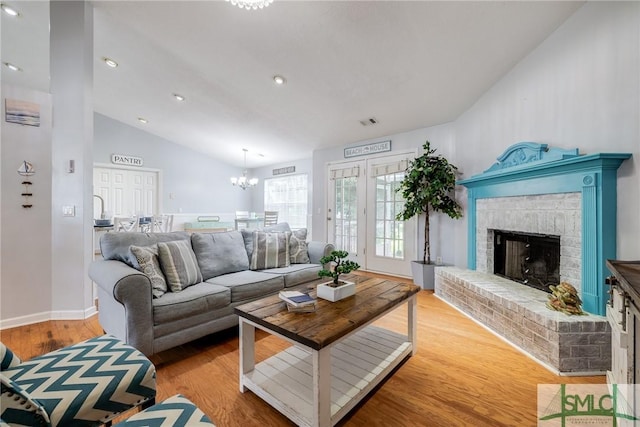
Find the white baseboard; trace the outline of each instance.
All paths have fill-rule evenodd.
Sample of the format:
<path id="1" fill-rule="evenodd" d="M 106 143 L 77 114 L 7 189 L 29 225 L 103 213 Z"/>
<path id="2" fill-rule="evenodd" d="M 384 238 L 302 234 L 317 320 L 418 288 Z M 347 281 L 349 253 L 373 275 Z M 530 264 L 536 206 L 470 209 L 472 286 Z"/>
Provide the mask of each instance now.
<path id="1" fill-rule="evenodd" d="M 33 324 L 51 320 L 84 320 L 98 313 L 95 306 L 92 306 L 84 310 L 68 310 L 45 312 L 38 313 L 6 319 L 0 320 L 0 330 Z"/>

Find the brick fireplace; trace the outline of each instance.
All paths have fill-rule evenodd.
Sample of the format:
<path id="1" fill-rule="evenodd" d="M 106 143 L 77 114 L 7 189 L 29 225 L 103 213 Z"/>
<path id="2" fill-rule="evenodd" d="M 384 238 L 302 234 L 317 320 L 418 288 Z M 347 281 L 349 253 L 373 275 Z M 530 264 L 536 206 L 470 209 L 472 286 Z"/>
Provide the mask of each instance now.
<path id="1" fill-rule="evenodd" d="M 604 283 L 606 258 L 615 258 L 617 168 L 630 154 L 604 153 L 580 156 L 577 149 L 565 150 L 550 148 L 545 144 L 519 143 L 508 148 L 489 169 L 483 173 L 459 182 L 467 188 L 468 202 L 466 217 L 468 224 L 468 270 L 441 267 L 436 274 L 436 294 L 513 343 L 553 370 L 565 374 L 604 372 L 610 363 L 610 329 L 604 317 L 606 299 Z M 559 279 L 575 286 L 584 302 L 583 308 L 590 315 L 573 317 L 549 310 L 544 306 L 547 296 L 543 291 L 530 288 L 494 274 L 494 230 L 556 236 L 560 239 Z"/>

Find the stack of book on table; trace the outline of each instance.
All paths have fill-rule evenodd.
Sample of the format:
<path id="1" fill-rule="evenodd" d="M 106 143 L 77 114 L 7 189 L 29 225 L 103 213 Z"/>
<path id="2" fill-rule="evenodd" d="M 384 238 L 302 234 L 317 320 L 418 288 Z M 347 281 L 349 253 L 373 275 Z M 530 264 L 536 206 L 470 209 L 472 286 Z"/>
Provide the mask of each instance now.
<path id="1" fill-rule="evenodd" d="M 280 291 L 279 296 L 282 300 L 286 302 L 288 311 L 293 312 L 315 312 L 317 304 L 317 300 L 311 296 L 305 293 L 297 291 Z"/>

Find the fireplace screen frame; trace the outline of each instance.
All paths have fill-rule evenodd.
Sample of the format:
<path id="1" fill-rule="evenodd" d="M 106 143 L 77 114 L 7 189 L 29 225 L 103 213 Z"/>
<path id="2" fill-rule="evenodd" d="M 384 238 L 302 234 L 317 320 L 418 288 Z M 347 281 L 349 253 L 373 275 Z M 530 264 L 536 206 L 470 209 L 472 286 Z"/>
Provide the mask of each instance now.
<path id="1" fill-rule="evenodd" d="M 550 293 L 549 285 L 556 285 L 560 283 L 560 259 L 561 255 L 560 236 L 502 230 L 493 230 L 493 246 L 494 256 L 493 269 L 494 274 L 504 277 L 530 287 Z"/>

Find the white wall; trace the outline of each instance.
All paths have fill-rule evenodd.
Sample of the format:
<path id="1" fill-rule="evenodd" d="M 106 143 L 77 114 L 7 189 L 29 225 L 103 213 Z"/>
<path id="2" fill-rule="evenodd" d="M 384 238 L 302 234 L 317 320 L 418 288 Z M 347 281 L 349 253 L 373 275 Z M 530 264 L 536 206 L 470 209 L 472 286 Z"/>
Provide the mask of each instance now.
<path id="1" fill-rule="evenodd" d="M 190 149 L 97 113 L 94 116 L 94 163 L 111 163 L 111 154 L 115 153 L 143 157 L 144 167 L 162 170 L 162 213 L 230 214 L 238 210 L 253 210 L 250 190 L 244 191 L 230 184 L 230 176 L 240 176 L 243 169 L 228 165 Z M 170 198 L 171 193 L 174 198 Z"/>
<path id="2" fill-rule="evenodd" d="M 508 146 L 521 141 L 534 141 L 564 148 L 579 148 L 582 153 L 589 154 L 599 152 L 633 152 L 633 158 L 625 162 L 618 171 L 618 259 L 638 259 L 640 255 L 640 191 L 637 163 L 640 159 L 640 2 L 588 2 L 482 97 L 455 122 L 455 138 L 456 152 L 453 161 L 465 171 L 465 178 L 483 172 Z M 466 266 L 466 220 L 456 223 L 456 265 Z"/>
<path id="3" fill-rule="evenodd" d="M 30 323 L 48 319 L 52 301 L 52 260 L 51 256 L 52 238 L 51 198 L 52 185 L 51 180 L 51 97 L 47 93 L 3 85 L 0 100 L 2 104 L 0 149 L 1 181 L 1 209 L 0 260 L 1 267 L 0 286 L 0 327 L 3 319 L 20 318 L 22 323 Z M 5 122 L 5 98 L 36 103 L 40 105 L 40 127 L 25 126 Z M 25 200 L 20 194 L 25 191 L 25 186 L 20 183 L 26 180 L 32 182 L 30 189 L 33 194 L 29 201 L 34 207 L 27 209 L 21 207 Z M 18 175 L 17 170 L 24 160 L 33 164 L 36 172 L 33 176 L 25 177 Z"/>
<path id="4" fill-rule="evenodd" d="M 93 6 L 86 2 L 55 1 L 50 3 L 50 87 L 53 109 L 55 116 L 51 137 L 51 164 L 52 195 L 51 202 L 52 240 L 51 254 L 52 262 L 52 318 L 81 319 L 95 311 L 92 285 L 87 274 L 89 264 L 93 259 L 92 246 L 93 231 L 91 183 L 92 179 L 93 97 Z M 75 206 L 75 215 L 71 217 L 63 215 L 63 206 Z M 75 161 L 75 173 L 68 173 L 70 159 Z"/>

